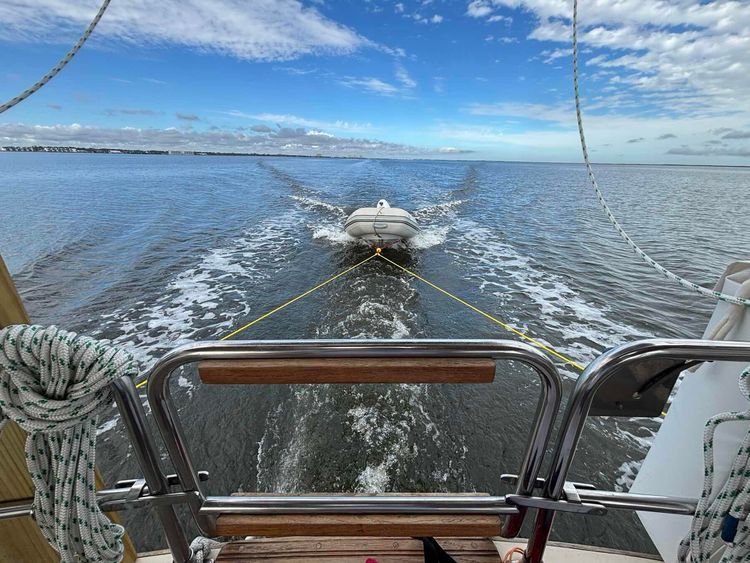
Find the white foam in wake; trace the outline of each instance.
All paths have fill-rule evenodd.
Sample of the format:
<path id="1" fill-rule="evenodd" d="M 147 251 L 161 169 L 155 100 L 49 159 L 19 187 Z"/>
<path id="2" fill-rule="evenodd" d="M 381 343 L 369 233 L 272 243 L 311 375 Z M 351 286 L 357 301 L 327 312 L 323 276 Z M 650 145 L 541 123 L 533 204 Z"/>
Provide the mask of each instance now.
<path id="1" fill-rule="evenodd" d="M 648 337 L 642 330 L 610 317 L 608 307 L 588 301 L 566 283 L 563 277 L 553 271 L 549 271 L 529 257 L 521 255 L 510 245 L 499 240 L 493 231 L 470 220 L 458 220 L 453 232 L 459 234 L 460 251 L 448 250 L 465 268 L 465 276 L 474 282 L 481 292 L 492 295 L 506 305 L 512 298 L 512 294 L 520 291 L 539 308 L 529 314 L 542 317 L 545 328 L 551 329 L 560 336 L 551 344 L 562 352 L 583 363 L 598 355 L 601 350 L 617 345 L 629 337 Z"/>
<path id="2" fill-rule="evenodd" d="M 465 202 L 465 200 L 453 200 L 428 206 L 414 211 L 413 216 L 419 221 L 423 221 L 434 217 L 453 216 L 457 208 Z"/>
<path id="3" fill-rule="evenodd" d="M 409 240 L 408 245 L 412 248 L 419 250 L 422 250 L 441 245 L 446 241 L 450 228 L 449 226 L 443 226 L 441 227 L 431 227 L 423 228 L 416 236 Z"/>
<path id="4" fill-rule="evenodd" d="M 366 244 L 362 240 L 352 237 L 345 232 L 342 227 L 330 226 L 320 226 L 313 231 L 313 239 L 329 241 L 335 245 Z"/>
<path id="5" fill-rule="evenodd" d="M 299 203 L 304 207 L 321 209 L 338 215 L 345 216 L 346 212 L 344 208 L 333 204 L 322 201 L 318 199 L 306 196 L 292 195 L 290 197 Z"/>
<path id="6" fill-rule="evenodd" d="M 299 217 L 294 211 L 282 216 L 267 220 L 249 229 L 241 236 L 230 241 L 227 245 L 207 251 L 197 264 L 170 277 L 164 287 L 153 292 L 154 299 L 147 302 L 142 300 L 102 316 L 102 330 L 121 332 L 112 342 L 130 347 L 142 365 L 148 365 L 167 349 L 192 340 L 197 330 L 206 327 L 209 320 L 212 335 L 217 337 L 230 328 L 238 317 L 247 317 L 250 313 L 250 306 L 244 297 L 249 290 L 265 283 L 280 270 L 286 257 L 300 243 L 297 232 Z"/>

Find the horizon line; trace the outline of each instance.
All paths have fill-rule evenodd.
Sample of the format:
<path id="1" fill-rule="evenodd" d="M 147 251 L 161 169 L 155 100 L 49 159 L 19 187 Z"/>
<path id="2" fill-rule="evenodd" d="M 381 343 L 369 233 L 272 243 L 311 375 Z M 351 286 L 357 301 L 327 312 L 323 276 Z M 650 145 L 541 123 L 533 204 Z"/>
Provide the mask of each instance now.
<path id="1" fill-rule="evenodd" d="M 122 155 L 167 156 L 212 156 L 257 157 L 310 158 L 356 160 L 430 161 L 443 162 L 476 162 L 534 164 L 579 164 L 585 166 L 584 161 L 547 161 L 491 159 L 450 158 L 371 156 L 326 155 L 322 154 L 255 153 L 245 152 L 201 150 L 129 148 L 99 147 L 89 147 L 70 145 L 5 145 L 0 147 L 0 154 L 7 153 L 107 154 Z M 658 166 L 691 167 L 738 168 L 750 168 L 748 164 L 705 164 L 618 162 L 593 162 L 598 166 Z M 69 150 L 28 150 L 31 149 L 75 149 L 75 151 Z"/>

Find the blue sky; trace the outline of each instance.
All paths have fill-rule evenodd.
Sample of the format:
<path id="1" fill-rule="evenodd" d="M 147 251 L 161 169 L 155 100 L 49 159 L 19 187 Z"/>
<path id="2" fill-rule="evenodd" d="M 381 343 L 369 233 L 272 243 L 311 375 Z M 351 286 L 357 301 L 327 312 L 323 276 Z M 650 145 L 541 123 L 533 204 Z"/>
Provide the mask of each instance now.
<path id="1" fill-rule="evenodd" d="M 47 144 L 308 154 L 561 161 L 580 161 L 571 97 L 570 4 L 567 0 L 364 1 L 226 0 L 113 0 L 98 29 L 73 62 L 41 92 L 0 117 L 0 144 Z M 681 0 L 580 0 L 584 109 L 593 156 L 597 161 L 750 164 L 750 6 L 749 2 Z M 0 79 L 0 97 L 9 99 L 45 73 L 72 44 L 99 7 L 95 1 L 18 0 L 0 7 L 0 40 L 4 55 Z"/>

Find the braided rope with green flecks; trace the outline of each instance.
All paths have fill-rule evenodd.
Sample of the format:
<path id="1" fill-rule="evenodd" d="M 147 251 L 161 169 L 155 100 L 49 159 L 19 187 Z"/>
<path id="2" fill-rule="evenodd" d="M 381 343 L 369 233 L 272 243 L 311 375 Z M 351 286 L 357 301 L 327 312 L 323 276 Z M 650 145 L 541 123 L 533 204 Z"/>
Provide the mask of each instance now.
<path id="1" fill-rule="evenodd" d="M 720 563 L 747 561 L 750 557 L 750 523 L 748 519 L 750 512 L 750 427 L 748 430 L 732 465 L 728 478 L 715 498 L 711 499 L 714 491 L 714 435 L 719 425 L 727 422 L 746 421 L 750 420 L 750 409 L 743 412 L 729 412 L 718 414 L 707 421 L 704 433 L 704 487 L 692 522 L 690 534 L 681 542 L 678 552 L 678 559 L 682 562 L 701 562 L 708 561 L 724 548 Z M 720 538 L 726 515 L 730 515 L 738 519 L 737 531 L 733 543 L 727 544 Z M 750 390 L 748 386 L 750 366 L 741 373 L 739 380 L 740 391 L 750 402 Z"/>
<path id="2" fill-rule="evenodd" d="M 18 325 L 0 329 L 0 419 L 4 416 L 14 421 L 29 433 L 26 443 L 26 462 L 35 489 L 34 516 L 45 538 L 58 551 L 64 563 L 82 561 L 116 562 L 122 559 L 124 529 L 110 521 L 99 509 L 96 498 L 95 475 L 95 455 L 97 414 L 113 402 L 109 383 L 120 377 L 137 375 L 136 363 L 129 353 L 96 340 L 52 327 Z"/>
<path id="3" fill-rule="evenodd" d="M 672 272 L 657 262 L 638 246 L 636 242 L 628 235 L 617 220 L 606 201 L 596 179 L 590 160 L 585 135 L 580 102 L 578 70 L 578 0 L 573 0 L 572 37 L 573 79 L 576 115 L 581 147 L 588 176 L 597 198 L 607 217 L 623 240 L 627 243 L 637 256 L 664 276 L 684 287 L 705 296 L 737 305 L 750 306 L 750 299 L 736 296 L 703 287 Z"/>

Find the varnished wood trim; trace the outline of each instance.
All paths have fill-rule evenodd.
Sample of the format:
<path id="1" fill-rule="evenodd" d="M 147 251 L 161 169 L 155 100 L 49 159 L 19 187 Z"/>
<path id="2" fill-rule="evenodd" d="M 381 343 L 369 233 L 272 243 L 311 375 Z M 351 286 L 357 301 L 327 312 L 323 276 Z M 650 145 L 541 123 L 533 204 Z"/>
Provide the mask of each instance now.
<path id="1" fill-rule="evenodd" d="M 213 384 L 297 384 L 314 383 L 343 384 L 366 383 L 492 383 L 495 372 L 495 361 L 491 358 L 303 358 L 247 360 L 204 361 L 197 364 L 202 383 Z"/>
<path id="2" fill-rule="evenodd" d="M 421 541 L 408 537 L 372 538 L 330 537 L 297 537 L 276 539 L 260 538 L 227 544 L 222 549 L 217 559 L 218 562 L 231 562 L 258 563 L 264 561 L 272 561 L 276 563 L 306 563 L 312 561 L 343 563 L 361 563 L 369 559 L 374 559 L 381 563 L 424 563 L 424 549 Z M 500 555 L 493 542 L 485 538 L 449 538 L 441 537 L 436 540 L 459 563 L 500 563 Z"/>
<path id="3" fill-rule="evenodd" d="M 359 536 L 380 537 L 403 536 L 423 536 L 488 537 L 500 535 L 501 517 L 490 515 L 443 514 L 395 514 L 288 514 L 254 515 L 225 514 L 218 517 L 216 521 L 216 534 L 222 536 L 252 535 L 273 537 L 292 536 Z"/>

